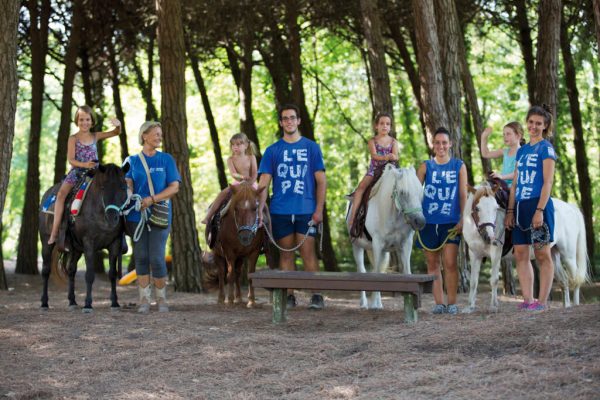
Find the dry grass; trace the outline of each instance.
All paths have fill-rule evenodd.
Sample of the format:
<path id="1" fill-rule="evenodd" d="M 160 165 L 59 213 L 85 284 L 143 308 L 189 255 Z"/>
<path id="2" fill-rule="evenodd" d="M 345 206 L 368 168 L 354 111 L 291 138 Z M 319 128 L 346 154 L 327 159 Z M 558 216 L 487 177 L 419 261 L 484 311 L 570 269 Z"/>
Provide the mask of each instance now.
<path id="1" fill-rule="evenodd" d="M 470 315 L 436 316 L 429 313 L 431 298 L 427 296 L 417 324 L 413 326 L 403 324 L 402 298 L 384 297 L 385 311 L 373 312 L 358 310 L 358 293 L 326 293 L 327 308 L 321 312 L 310 312 L 305 308 L 310 294 L 298 293 L 300 307 L 290 311 L 288 325 L 275 326 L 270 323 L 271 310 L 266 301 L 266 292 L 258 291 L 262 307 L 252 310 L 241 307 L 216 306 L 216 294 L 198 295 L 168 292 L 172 311 L 164 316 L 154 312 L 147 316 L 137 315 L 133 306 L 111 314 L 108 300 L 109 288 L 105 279 L 97 278 L 95 285 L 95 313 L 91 315 L 67 311 L 66 291 L 52 283 L 50 297 L 51 310 L 45 314 L 38 310 L 42 278 L 8 275 L 11 292 L 0 292 L 0 397 L 16 399 L 148 399 L 262 399 L 273 398 L 298 399 L 315 398 L 338 399 L 481 399 L 500 398 L 523 399 L 591 399 L 600 397 L 600 304 L 585 305 L 565 310 L 557 303 L 546 313 L 517 312 L 514 299 L 501 297 L 500 313 L 492 314 L 482 311 Z M 137 293 L 134 287 L 119 288 L 121 306 L 136 302 Z M 78 274 L 78 302 L 83 303 L 84 282 Z M 488 304 L 489 294 L 483 292 L 477 304 Z M 466 304 L 466 297 L 461 294 L 459 304 Z"/>

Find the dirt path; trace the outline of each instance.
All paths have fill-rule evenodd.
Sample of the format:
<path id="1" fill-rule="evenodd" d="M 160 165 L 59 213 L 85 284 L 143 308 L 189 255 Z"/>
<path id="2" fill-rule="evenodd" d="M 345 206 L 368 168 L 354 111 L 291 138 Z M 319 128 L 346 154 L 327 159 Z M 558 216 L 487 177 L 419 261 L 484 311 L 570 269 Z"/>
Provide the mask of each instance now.
<path id="1" fill-rule="evenodd" d="M 8 274 L 10 292 L 0 291 L 0 398 L 19 399 L 313 399 L 432 399 L 490 399 L 495 398 L 530 399 L 592 399 L 600 397 L 600 304 L 585 305 L 565 310 L 557 303 L 546 313 L 517 312 L 515 299 L 501 297 L 500 313 L 492 314 L 482 311 L 470 315 L 436 316 L 428 313 L 433 301 L 428 295 L 416 326 L 404 325 L 401 298 L 384 297 L 385 310 L 377 312 L 358 310 L 358 294 L 326 293 L 326 310 L 312 313 L 306 309 L 309 294 L 299 293 L 299 307 L 289 312 L 290 323 L 282 327 L 270 324 L 271 310 L 264 291 L 259 292 L 261 307 L 257 309 L 217 306 L 215 293 L 199 295 L 168 292 L 172 312 L 165 314 L 136 315 L 133 305 L 115 314 L 109 310 L 109 287 L 106 279 L 98 278 L 95 284 L 95 312 L 91 315 L 67 311 L 66 290 L 51 284 L 50 312 L 39 312 L 41 278 Z M 120 303 L 123 307 L 138 300 L 135 287 L 119 288 Z M 78 272 L 78 303 L 83 304 L 84 277 Z M 477 304 L 485 306 L 489 300 L 489 293 L 482 293 Z M 467 298 L 462 294 L 458 305 L 465 304 Z"/>

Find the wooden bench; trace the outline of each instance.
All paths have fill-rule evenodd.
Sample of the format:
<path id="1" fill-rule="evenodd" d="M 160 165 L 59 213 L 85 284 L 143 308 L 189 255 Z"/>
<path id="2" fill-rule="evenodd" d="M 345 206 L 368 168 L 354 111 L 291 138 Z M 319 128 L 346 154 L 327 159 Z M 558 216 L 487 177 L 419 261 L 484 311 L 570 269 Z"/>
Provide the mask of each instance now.
<path id="1" fill-rule="evenodd" d="M 248 275 L 254 287 L 269 289 L 273 289 L 273 323 L 284 323 L 287 319 L 287 289 L 324 290 L 365 291 L 375 291 L 398 292 L 403 293 L 404 299 L 405 322 L 415 323 L 418 319 L 417 309 L 421 306 L 421 294 L 432 292 L 432 285 L 436 276 L 432 275 L 381 273 L 319 272 L 315 273 L 299 271 L 261 270 Z"/>

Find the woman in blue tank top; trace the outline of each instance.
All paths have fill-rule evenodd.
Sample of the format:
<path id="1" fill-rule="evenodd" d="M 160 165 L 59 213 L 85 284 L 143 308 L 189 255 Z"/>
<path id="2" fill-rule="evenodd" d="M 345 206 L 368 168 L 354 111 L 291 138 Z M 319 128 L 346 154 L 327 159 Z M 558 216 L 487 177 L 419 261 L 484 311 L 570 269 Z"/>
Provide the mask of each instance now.
<path id="1" fill-rule="evenodd" d="M 458 314 L 456 303 L 458 281 L 457 258 L 460 239 L 460 233 L 462 229 L 462 216 L 467 194 L 466 188 L 467 182 L 467 174 L 465 165 L 461 160 L 450 157 L 450 151 L 452 143 L 448 129 L 440 127 L 436 131 L 433 137 L 433 148 L 435 155 L 434 159 L 423 162 L 417 172 L 417 176 L 424 185 L 423 212 L 426 219 L 426 226 L 417 235 L 417 247 L 423 249 L 426 257 L 428 274 L 436 275 L 437 279 L 433 282 L 433 294 L 436 305 L 433 310 L 433 314 Z M 441 268 L 443 264 L 444 272 L 444 281 L 447 293 L 447 303 L 444 302 Z"/>
<path id="2" fill-rule="evenodd" d="M 554 275 L 554 266 L 551 255 L 550 247 L 546 241 L 553 242 L 554 220 L 554 209 L 550 195 L 552 188 L 556 157 L 552 144 L 545 139 L 552 134 L 552 115 L 547 106 L 534 106 L 529 109 L 526 119 L 527 128 L 530 138 L 530 142 L 521 147 L 517 153 L 514 175 L 514 183 L 511 188 L 508 208 L 505 220 L 505 226 L 513 231 L 512 238 L 520 285 L 524 301 L 518 306 L 523 309 L 542 311 L 547 309 L 547 301 L 551 288 Z M 530 247 L 533 243 L 534 253 L 540 270 L 540 283 L 539 300 L 533 301 L 533 270 L 530 260 Z M 547 229 L 548 235 L 540 243 L 538 238 L 532 238 L 532 230 Z"/>

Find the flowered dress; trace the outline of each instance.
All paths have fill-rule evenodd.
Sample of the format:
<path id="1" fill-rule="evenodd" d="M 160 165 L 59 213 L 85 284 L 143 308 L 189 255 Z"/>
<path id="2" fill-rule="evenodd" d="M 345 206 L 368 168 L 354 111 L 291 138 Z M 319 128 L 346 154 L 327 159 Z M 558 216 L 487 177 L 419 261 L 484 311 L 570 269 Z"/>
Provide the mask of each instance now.
<path id="1" fill-rule="evenodd" d="M 93 143 L 87 145 L 80 142 L 78 138 L 76 139 L 75 148 L 75 160 L 81 162 L 98 161 L 97 143 L 95 133 Z M 73 185 L 76 183 L 86 169 L 86 168 L 77 167 L 73 167 L 68 173 L 64 181 L 66 183 Z"/>

